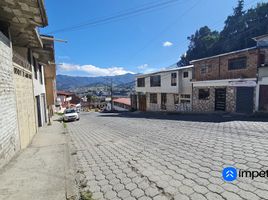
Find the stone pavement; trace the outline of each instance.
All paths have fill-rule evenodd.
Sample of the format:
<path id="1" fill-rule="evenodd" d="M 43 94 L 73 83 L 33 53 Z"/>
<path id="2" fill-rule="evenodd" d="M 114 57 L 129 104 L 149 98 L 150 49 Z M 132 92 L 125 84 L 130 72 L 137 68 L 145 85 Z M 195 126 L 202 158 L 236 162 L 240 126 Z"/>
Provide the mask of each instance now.
<path id="1" fill-rule="evenodd" d="M 75 189 L 74 175 L 70 159 L 70 154 L 68 146 L 68 139 L 62 124 L 56 121 L 54 121 L 51 126 L 47 126 L 40 129 L 39 133 L 35 136 L 31 145 L 27 148 L 21 151 L 16 157 L 12 159 L 10 163 L 0 170 L 0 200 L 64 200 L 73 196 L 77 195 L 77 191 Z"/>
<path id="2" fill-rule="evenodd" d="M 81 181 L 85 190 L 89 190 L 93 195 L 93 199 L 119 199 L 128 200 L 135 199 L 144 200 L 148 199 L 161 200 L 169 199 L 180 200 L 201 200 L 205 199 L 212 200 L 235 200 L 246 199 L 251 200 L 268 199 L 268 178 L 257 178 L 253 180 L 249 178 L 239 178 L 231 183 L 223 181 L 221 174 L 223 167 L 233 166 L 239 169 L 258 170 L 268 170 L 268 123 L 255 121 L 227 121 L 220 122 L 191 120 L 191 117 L 187 116 L 187 120 L 176 120 L 148 118 L 142 114 L 125 115 L 117 114 L 102 114 L 88 113 L 82 114 L 80 122 L 68 123 L 68 129 L 77 152 L 75 156 L 79 173 L 86 179 Z"/>

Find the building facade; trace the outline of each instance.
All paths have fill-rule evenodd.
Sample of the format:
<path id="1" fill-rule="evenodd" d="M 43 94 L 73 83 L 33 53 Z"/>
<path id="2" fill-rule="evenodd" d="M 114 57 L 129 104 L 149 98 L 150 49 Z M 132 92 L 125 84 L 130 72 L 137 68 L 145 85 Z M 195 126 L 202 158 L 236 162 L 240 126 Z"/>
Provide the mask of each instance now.
<path id="1" fill-rule="evenodd" d="M 35 74 L 33 71 L 35 66 L 33 60 L 34 56 L 38 59 L 39 56 L 35 51 L 39 49 L 43 49 L 43 44 L 36 27 L 45 27 L 48 23 L 43 0 L 23 1 L 15 1 L 11 3 L 7 0 L 0 1 L 0 103 L 3 111 L 0 117 L 0 167 L 6 164 L 19 150 L 27 147 L 38 130 L 38 124 L 36 115 L 37 111 L 35 95 L 37 91 L 34 85 Z M 41 64 L 38 60 L 35 62 Z"/>
<path id="2" fill-rule="evenodd" d="M 137 101 L 135 101 L 137 105 L 137 109 L 141 111 L 191 111 L 191 104 L 192 88 L 191 83 L 193 66 L 187 66 L 183 67 L 177 67 L 167 70 L 160 71 L 155 73 L 140 75 L 136 77 L 136 95 Z"/>
<path id="3" fill-rule="evenodd" d="M 258 109 L 258 105 L 256 103 L 257 99 L 256 95 L 258 91 L 257 85 L 258 83 L 258 78 L 257 76 L 260 65 L 260 59 L 262 55 L 267 56 L 267 46 L 257 46 L 250 48 L 218 55 L 193 61 L 191 62 L 194 66 L 193 89 L 193 111 L 198 112 L 213 112 L 217 111 L 243 113 L 252 113 Z"/>
<path id="4" fill-rule="evenodd" d="M 260 54 L 259 63 L 257 84 L 256 93 L 256 111 L 261 112 L 268 112 L 268 35 L 263 35 L 265 36 L 262 36 L 254 38 L 254 39 L 257 43 L 259 47 L 265 47 L 260 50 Z"/>

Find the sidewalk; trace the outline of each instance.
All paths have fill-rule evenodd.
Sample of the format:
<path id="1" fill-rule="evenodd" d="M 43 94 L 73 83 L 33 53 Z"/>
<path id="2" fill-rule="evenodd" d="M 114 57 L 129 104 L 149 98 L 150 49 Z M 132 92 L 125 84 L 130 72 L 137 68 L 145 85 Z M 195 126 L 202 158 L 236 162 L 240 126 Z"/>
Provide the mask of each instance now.
<path id="1" fill-rule="evenodd" d="M 73 199 L 70 197 L 76 194 L 74 178 L 73 177 L 72 165 L 70 159 L 70 154 L 68 144 L 68 138 L 64 131 L 65 131 L 62 123 L 53 120 L 52 125 L 41 128 L 33 140 L 32 144 L 26 149 L 22 151 L 6 166 L 0 170 L 0 199 L 11 200 L 58 200 Z"/>

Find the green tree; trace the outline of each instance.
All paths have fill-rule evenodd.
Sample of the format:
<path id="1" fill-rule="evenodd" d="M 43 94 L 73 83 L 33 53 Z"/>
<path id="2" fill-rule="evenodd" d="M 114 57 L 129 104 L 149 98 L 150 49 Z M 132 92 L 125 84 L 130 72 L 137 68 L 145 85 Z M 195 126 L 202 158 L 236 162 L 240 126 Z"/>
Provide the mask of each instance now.
<path id="1" fill-rule="evenodd" d="M 189 60 L 190 62 L 191 60 L 201 58 L 208 55 L 212 53 L 211 50 L 216 41 L 217 41 L 219 37 L 219 33 L 216 31 L 211 31 L 207 26 L 203 26 L 205 27 L 202 27 L 198 30 L 191 36 L 187 38 L 190 42 L 186 55 L 182 55 L 181 58 L 181 59 L 178 64 L 180 66 L 189 64 Z"/>
<path id="2" fill-rule="evenodd" d="M 178 63 L 179 66 L 187 65 L 192 60 L 232 51 L 251 47 L 256 45 L 255 41 L 251 38 L 268 33 L 268 3 L 258 3 L 257 6 L 246 11 L 243 10 L 244 4 L 244 0 L 238 0 L 238 4 L 234 9 L 232 15 L 228 16 L 225 22 L 224 29 L 220 32 L 210 30 L 207 26 L 202 27 L 187 39 L 190 41 L 186 55 L 183 55 Z"/>

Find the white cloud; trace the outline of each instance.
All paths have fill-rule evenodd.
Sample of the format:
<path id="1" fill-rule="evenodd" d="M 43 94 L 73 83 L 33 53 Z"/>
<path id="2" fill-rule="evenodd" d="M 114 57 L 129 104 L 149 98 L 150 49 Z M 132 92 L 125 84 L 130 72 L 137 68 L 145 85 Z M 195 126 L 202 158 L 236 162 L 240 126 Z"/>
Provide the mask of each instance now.
<path id="1" fill-rule="evenodd" d="M 173 45 L 173 43 L 169 41 L 165 41 L 167 42 L 163 42 L 163 47 L 169 47 Z"/>
<path id="2" fill-rule="evenodd" d="M 144 64 L 137 67 L 139 69 L 145 69 L 150 65 L 146 64 Z"/>
<path id="3" fill-rule="evenodd" d="M 97 76 L 109 76 L 122 75 L 127 73 L 131 73 L 134 74 L 133 72 L 126 70 L 122 67 L 118 67 L 102 68 L 97 67 L 93 65 L 78 65 L 72 64 L 64 63 L 58 67 L 62 71 L 78 71 L 87 73 L 88 76 L 96 77 Z"/>

